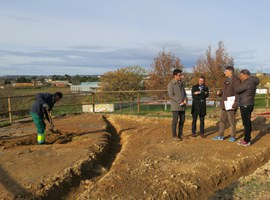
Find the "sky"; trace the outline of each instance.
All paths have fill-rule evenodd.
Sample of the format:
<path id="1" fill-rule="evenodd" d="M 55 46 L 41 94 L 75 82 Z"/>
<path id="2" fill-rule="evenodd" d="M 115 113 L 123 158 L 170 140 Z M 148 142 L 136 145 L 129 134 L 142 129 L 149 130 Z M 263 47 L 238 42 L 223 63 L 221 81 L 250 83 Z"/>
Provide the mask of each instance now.
<path id="1" fill-rule="evenodd" d="M 97 0 L 0 0 L 0 76 L 7 75 L 98 75 L 124 67 L 131 66 L 139 66 L 151 71 L 154 59 L 162 51 L 174 53 L 185 67 L 186 71 L 191 72 L 198 59 L 205 55 L 206 51 L 210 45 L 213 52 L 217 49 L 219 41 L 223 41 L 226 50 L 230 56 L 234 58 L 235 67 L 241 69 L 247 68 L 253 73 L 261 71 L 270 74 L 270 28 L 269 24 L 270 14 L 270 0 L 228 0 L 224 1 L 218 0 Z"/>

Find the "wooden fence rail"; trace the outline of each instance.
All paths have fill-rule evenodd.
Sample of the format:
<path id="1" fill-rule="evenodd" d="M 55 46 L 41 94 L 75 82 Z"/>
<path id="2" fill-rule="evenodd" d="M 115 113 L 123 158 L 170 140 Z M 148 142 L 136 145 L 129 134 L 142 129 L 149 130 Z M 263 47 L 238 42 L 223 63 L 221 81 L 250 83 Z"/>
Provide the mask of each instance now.
<path id="1" fill-rule="evenodd" d="M 71 93 L 65 94 L 63 99 L 70 99 L 70 102 L 60 101 L 60 104 L 58 104 L 54 107 L 69 106 L 80 106 L 90 104 L 93 106 L 93 112 L 95 112 L 95 105 L 102 103 L 117 103 L 124 104 L 131 103 L 137 105 L 137 112 L 140 113 L 141 111 L 141 105 L 154 102 L 158 104 L 165 104 L 165 111 L 167 107 L 168 98 L 166 97 L 167 91 L 165 90 L 142 90 L 138 91 L 119 91 L 97 92 L 89 92 Z M 1 102 L 7 100 L 7 109 L 0 110 L 0 117 L 8 115 L 9 121 L 12 124 L 14 120 L 13 117 L 14 114 L 18 114 L 28 112 L 33 101 L 34 101 L 35 95 L 25 95 L 23 96 L 16 96 L 0 97 Z M 29 104 L 27 108 L 17 108 L 12 104 L 13 100 L 17 100 L 17 105 L 19 100 L 20 99 L 24 99 L 30 97 L 31 101 L 27 103 Z M 269 89 L 267 89 L 267 93 L 262 96 L 257 95 L 255 99 L 258 100 L 264 100 L 266 108 L 269 108 Z M 220 99 L 214 95 L 210 95 L 212 96 L 207 99 L 210 101 L 214 101 L 216 106 L 216 104 Z M 152 96 L 163 96 L 159 98 L 154 100 L 147 100 L 143 97 L 149 97 L 149 93 L 151 97 Z M 86 98 L 88 102 L 85 102 L 85 99 L 75 103 L 69 103 L 78 98 Z M 108 96 L 113 95 L 113 100 L 108 100 Z M 115 98 L 117 99 L 115 102 Z M 125 96 L 125 98 L 122 97 Z M 211 90 L 214 91 L 216 90 Z"/>

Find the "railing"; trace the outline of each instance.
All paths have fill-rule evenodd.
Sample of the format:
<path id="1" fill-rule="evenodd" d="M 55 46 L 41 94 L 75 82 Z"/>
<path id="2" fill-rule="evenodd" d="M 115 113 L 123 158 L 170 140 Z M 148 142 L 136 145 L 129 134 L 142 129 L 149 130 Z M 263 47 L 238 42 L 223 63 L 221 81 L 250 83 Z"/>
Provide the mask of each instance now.
<path id="1" fill-rule="evenodd" d="M 95 112 L 95 105 L 100 104 L 116 103 L 121 105 L 125 105 L 133 106 L 135 105 L 137 113 L 141 113 L 141 106 L 145 104 L 146 105 L 154 104 L 157 105 L 164 105 L 164 110 L 167 110 L 168 104 L 167 90 L 142 90 L 138 91 L 121 91 L 99 92 L 90 92 L 72 93 L 64 94 L 64 98 L 60 102 L 60 103 L 55 105 L 55 108 L 63 108 L 86 105 L 92 104 L 93 108 L 93 112 Z M 29 116 L 29 110 L 34 100 L 35 95 L 26 95 L 24 96 L 16 96 L 0 97 L 0 121 L 8 121 L 12 124 L 15 118 Z M 269 108 L 269 89 L 267 89 L 267 94 L 257 94 L 255 99 L 259 106 L 263 108 Z M 220 99 L 212 94 L 207 100 L 214 102 L 214 106 L 216 106 Z M 122 110 L 122 106 L 120 106 L 120 113 Z"/>

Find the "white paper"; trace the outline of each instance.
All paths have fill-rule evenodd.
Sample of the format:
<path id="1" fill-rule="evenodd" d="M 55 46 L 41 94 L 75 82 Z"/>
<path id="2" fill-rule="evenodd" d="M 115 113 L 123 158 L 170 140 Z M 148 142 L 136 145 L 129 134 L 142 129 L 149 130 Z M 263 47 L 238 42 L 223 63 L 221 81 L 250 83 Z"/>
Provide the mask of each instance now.
<path id="1" fill-rule="evenodd" d="M 235 96 L 230 96 L 232 97 L 227 97 L 227 101 L 224 101 L 225 109 L 225 110 L 229 110 L 234 109 L 232 107 L 235 101 Z"/>

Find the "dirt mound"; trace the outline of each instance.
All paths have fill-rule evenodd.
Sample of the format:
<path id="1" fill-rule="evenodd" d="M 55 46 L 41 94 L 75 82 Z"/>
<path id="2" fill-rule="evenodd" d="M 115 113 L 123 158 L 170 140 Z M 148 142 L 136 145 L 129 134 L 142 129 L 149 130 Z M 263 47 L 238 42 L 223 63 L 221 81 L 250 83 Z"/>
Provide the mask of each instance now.
<path id="1" fill-rule="evenodd" d="M 58 134 L 47 133 L 46 141 L 46 145 L 36 145 L 36 139 L 35 129 L 32 125 L 28 126 L 28 134 L 18 137 L 26 126 L 16 125 L 9 127 L 13 134 L 9 134 L 5 128 L 0 132 L 6 136 L 1 138 L 0 163 L 0 199 L 13 199 L 17 197 L 29 199 L 34 199 L 38 198 L 47 199 L 57 199 L 65 194 L 76 180 L 81 180 L 85 172 L 92 168 L 96 160 L 100 160 L 103 155 L 108 155 L 108 143 L 110 135 L 106 130 L 107 126 L 102 117 L 103 116 L 83 115 L 79 116 L 73 116 L 55 120 L 55 125 L 62 132 Z"/>
<path id="2" fill-rule="evenodd" d="M 266 164 L 259 168 L 253 173 L 247 176 L 242 177 L 238 180 L 234 182 L 227 187 L 221 190 L 219 190 L 212 196 L 208 199 L 211 200 L 220 199 L 229 200 L 233 199 L 238 200 L 250 200 L 248 199 L 264 200 L 269 199 L 270 195 L 270 162 L 266 163 Z"/>
<path id="3" fill-rule="evenodd" d="M 198 137 L 194 138 L 190 137 L 191 133 L 191 121 L 187 121 L 185 127 L 185 139 L 181 142 L 173 140 L 171 138 L 170 126 L 171 120 L 167 119 L 149 118 L 128 116 L 110 116 L 109 120 L 115 127 L 118 133 L 121 134 L 122 149 L 109 172 L 98 181 L 85 186 L 85 192 L 80 195 L 77 199 L 97 199 L 95 198 L 107 199 L 111 198 L 116 199 L 204 199 L 211 195 L 214 191 L 227 185 L 232 181 L 253 170 L 268 160 L 270 156 L 269 135 L 265 135 L 255 142 L 248 148 L 242 147 L 228 141 L 214 141 L 210 138 L 217 134 L 216 129 L 215 122 L 207 122 L 208 126 L 205 139 Z M 252 135 L 254 138 L 266 129 L 253 131 Z M 238 139 L 242 139 L 243 135 L 242 130 L 238 130 Z M 225 135 L 230 135 L 229 130 L 226 131 Z M 265 129 L 269 125 L 265 124 Z"/>
<path id="4" fill-rule="evenodd" d="M 265 121 L 255 125 L 252 133 L 253 143 L 250 147 L 242 147 L 228 141 L 214 141 L 210 139 L 217 134 L 216 120 L 206 119 L 206 138 L 196 137 L 191 137 L 191 121 L 187 120 L 184 129 L 184 141 L 173 140 L 171 136 L 171 119 L 147 117 L 113 115 L 104 117 L 100 115 L 86 114 L 76 116 L 69 116 L 55 120 L 55 124 L 58 129 L 57 133 L 48 133 L 46 140 L 46 145 L 36 145 L 36 136 L 33 124 L 15 125 L 1 130 L 0 137 L 0 198 L 5 199 L 23 198 L 30 199 L 103 199 L 204 199 L 209 197 L 217 190 L 225 187 L 238 178 L 251 172 L 269 160 L 270 147 L 269 143 L 270 135 L 269 123 Z M 242 140 L 243 134 L 242 124 L 238 122 L 237 129 L 237 138 Z M 230 136 L 230 129 L 225 130 L 225 136 Z"/>

